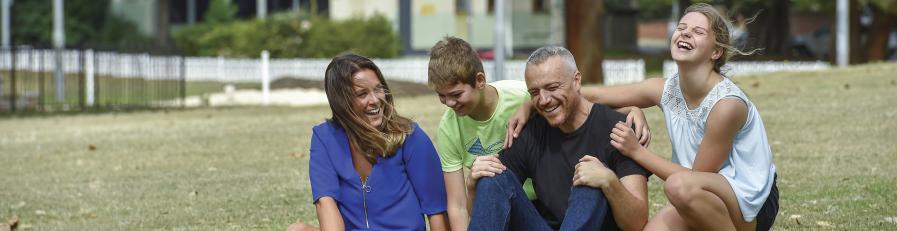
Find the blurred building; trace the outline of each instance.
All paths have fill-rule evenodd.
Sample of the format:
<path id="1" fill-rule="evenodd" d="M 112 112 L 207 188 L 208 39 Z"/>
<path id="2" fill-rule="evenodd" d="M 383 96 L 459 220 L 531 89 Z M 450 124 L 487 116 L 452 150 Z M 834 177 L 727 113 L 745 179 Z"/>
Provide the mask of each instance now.
<path id="1" fill-rule="evenodd" d="M 113 13 L 126 19 L 136 24 L 141 32 L 150 37 L 168 37 L 172 31 L 186 25 L 202 22 L 211 0 L 111 0 L 110 9 Z M 237 6 L 236 19 L 249 19 L 257 17 L 259 13 L 268 14 L 292 10 L 315 8 L 318 14 L 326 16 L 328 12 L 329 0 L 262 0 L 261 4 L 265 5 L 264 11 L 259 11 L 259 0 L 230 0 L 231 4 Z"/>
<path id="2" fill-rule="evenodd" d="M 445 35 L 455 36 L 466 40 L 481 51 L 491 50 L 495 41 L 495 0 L 229 0 L 237 8 L 236 19 L 254 19 L 260 14 L 268 15 L 279 12 L 290 11 L 312 12 L 316 15 L 336 20 L 381 15 L 388 19 L 400 36 L 404 54 L 422 54 Z M 506 50 L 512 53 L 525 54 L 539 47 L 547 45 L 565 45 L 569 34 L 566 27 L 580 27 L 584 18 L 565 18 L 571 9 L 564 8 L 572 2 L 585 2 L 589 0 L 568 1 L 562 0 L 505 0 Z M 173 30 L 186 25 L 201 22 L 212 0 L 111 0 L 110 11 L 137 24 L 141 32 L 150 37 L 167 38 Z M 633 1 L 608 1 L 601 20 L 605 32 L 600 40 L 609 51 L 638 52 L 639 35 L 637 23 L 638 7 Z M 261 5 L 265 7 L 263 12 L 258 9 Z"/>

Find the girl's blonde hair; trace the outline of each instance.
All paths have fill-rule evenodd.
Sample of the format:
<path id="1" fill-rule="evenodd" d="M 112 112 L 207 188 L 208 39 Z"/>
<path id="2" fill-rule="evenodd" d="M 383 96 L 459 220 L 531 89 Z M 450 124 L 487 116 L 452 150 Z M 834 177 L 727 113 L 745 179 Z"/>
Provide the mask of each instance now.
<path id="1" fill-rule="evenodd" d="M 704 3 L 697 3 L 690 6 L 684 11 L 683 16 L 692 12 L 700 13 L 708 18 L 711 29 L 715 37 L 714 37 L 715 45 L 723 49 L 722 55 L 717 59 L 713 61 L 714 65 L 713 70 L 722 74 L 721 69 L 733 55 L 750 55 L 760 49 L 756 49 L 749 51 L 743 51 L 737 48 L 732 45 L 732 40 L 729 28 L 732 28 L 732 23 L 711 5 Z"/>

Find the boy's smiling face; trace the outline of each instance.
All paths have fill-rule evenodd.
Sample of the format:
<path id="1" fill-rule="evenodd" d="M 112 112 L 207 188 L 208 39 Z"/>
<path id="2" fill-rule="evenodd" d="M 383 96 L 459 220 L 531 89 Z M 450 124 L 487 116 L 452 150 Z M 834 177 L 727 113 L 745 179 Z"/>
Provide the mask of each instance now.
<path id="1" fill-rule="evenodd" d="M 456 83 L 454 84 L 447 84 L 434 86 L 434 89 L 438 95 L 440 102 L 450 108 L 459 116 L 467 116 L 476 108 L 479 96 L 480 95 L 478 90 L 469 84 L 463 83 Z"/>

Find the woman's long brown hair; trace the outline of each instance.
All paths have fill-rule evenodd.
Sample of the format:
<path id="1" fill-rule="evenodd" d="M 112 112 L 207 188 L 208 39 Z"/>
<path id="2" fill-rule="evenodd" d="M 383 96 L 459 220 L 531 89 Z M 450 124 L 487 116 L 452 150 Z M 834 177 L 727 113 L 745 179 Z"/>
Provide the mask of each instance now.
<path id="1" fill-rule="evenodd" d="M 354 54 L 346 54 L 335 57 L 326 68 L 325 75 L 325 90 L 333 116 L 330 119 L 345 129 L 350 145 L 363 153 L 370 163 L 375 163 L 378 156 L 385 158 L 392 156 L 403 143 L 406 137 L 412 130 L 411 120 L 398 115 L 393 105 L 393 99 L 388 86 L 379 68 L 370 59 Z M 371 70 L 375 72 L 386 93 L 385 100 L 382 104 L 383 116 L 382 123 L 377 127 L 371 126 L 366 120 L 352 110 L 354 98 L 353 81 L 353 75 L 364 70 Z"/>

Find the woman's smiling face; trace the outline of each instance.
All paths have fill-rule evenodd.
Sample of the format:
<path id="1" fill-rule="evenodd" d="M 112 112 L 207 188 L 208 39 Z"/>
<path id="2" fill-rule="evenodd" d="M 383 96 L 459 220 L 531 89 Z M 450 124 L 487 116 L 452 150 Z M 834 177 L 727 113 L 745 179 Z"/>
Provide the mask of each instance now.
<path id="1" fill-rule="evenodd" d="M 672 58 L 678 62 L 701 62 L 706 61 L 711 62 L 719 57 L 715 40 L 715 36 L 711 29 L 709 19 L 701 13 L 697 12 L 691 12 L 682 17 L 672 37 L 670 46 Z"/>

